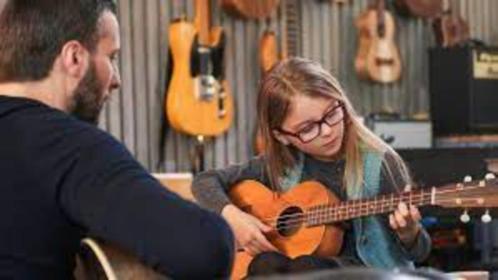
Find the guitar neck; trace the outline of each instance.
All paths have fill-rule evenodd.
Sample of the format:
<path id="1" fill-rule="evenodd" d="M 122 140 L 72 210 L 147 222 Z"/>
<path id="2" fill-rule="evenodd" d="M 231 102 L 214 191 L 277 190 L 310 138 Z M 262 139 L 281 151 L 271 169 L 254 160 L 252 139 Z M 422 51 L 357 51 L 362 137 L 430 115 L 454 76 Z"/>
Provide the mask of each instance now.
<path id="1" fill-rule="evenodd" d="M 299 3 L 294 0 L 289 0 L 285 2 L 284 10 L 285 8 L 285 26 L 283 36 L 283 43 L 284 57 L 290 57 L 298 55 L 299 29 L 299 15 L 297 6 Z"/>
<path id="2" fill-rule="evenodd" d="M 199 43 L 204 46 L 209 45 L 210 41 L 210 25 L 209 10 L 210 6 L 209 4 L 209 0 L 195 0 L 195 11 L 196 15 L 195 16 L 194 23 L 198 31 L 199 37 Z"/>
<path id="3" fill-rule="evenodd" d="M 337 205 L 320 205 L 309 208 L 305 215 L 306 219 L 306 224 L 309 226 L 314 226 L 339 222 L 340 222 L 360 217 L 393 212 L 397 207 L 400 202 L 417 206 L 433 205 L 436 204 L 437 194 L 438 192 L 435 187 L 430 190 L 420 190 L 409 192 L 405 192 L 399 195 L 393 194 L 384 195 L 369 199 L 361 200 L 354 200 L 343 202 Z"/>
<path id="4" fill-rule="evenodd" d="M 377 0 L 376 3 L 376 7 L 378 22 L 377 30 L 378 34 L 380 37 L 384 37 L 385 33 L 385 4 L 384 0 Z"/>

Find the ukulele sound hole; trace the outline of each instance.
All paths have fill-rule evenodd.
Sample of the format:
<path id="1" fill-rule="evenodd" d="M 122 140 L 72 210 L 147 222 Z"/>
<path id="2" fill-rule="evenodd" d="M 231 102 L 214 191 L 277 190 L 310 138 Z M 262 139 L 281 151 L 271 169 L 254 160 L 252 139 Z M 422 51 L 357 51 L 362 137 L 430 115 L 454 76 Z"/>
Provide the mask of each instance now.
<path id="1" fill-rule="evenodd" d="M 298 207 L 294 206 L 286 209 L 282 212 L 277 221 L 277 230 L 280 235 L 285 236 L 290 236 L 297 232 L 301 227 L 303 223 L 304 219 L 304 212 Z"/>

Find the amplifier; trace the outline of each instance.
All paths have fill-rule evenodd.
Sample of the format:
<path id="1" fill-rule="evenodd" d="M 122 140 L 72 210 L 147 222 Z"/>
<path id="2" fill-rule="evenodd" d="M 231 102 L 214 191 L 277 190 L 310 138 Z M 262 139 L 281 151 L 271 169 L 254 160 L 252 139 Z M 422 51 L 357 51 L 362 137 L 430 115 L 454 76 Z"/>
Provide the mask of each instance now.
<path id="1" fill-rule="evenodd" d="M 398 120 L 368 120 L 367 125 L 372 131 L 384 141 L 396 149 L 409 149 L 432 148 L 432 142 L 431 123 L 424 121 Z"/>
<path id="2" fill-rule="evenodd" d="M 431 115 L 433 123 L 433 135 L 463 134 L 493 132 L 498 132 L 498 47 L 465 46 L 450 48 L 430 48 L 429 53 L 429 83 L 431 106 Z"/>

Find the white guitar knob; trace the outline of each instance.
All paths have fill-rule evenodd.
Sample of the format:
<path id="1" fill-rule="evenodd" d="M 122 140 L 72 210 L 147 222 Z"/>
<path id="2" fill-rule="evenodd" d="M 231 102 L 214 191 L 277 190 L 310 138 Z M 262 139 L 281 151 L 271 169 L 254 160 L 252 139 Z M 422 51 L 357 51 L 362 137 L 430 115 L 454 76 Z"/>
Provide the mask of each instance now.
<path id="1" fill-rule="evenodd" d="M 468 223 L 470 220 L 470 215 L 469 217 L 468 213 L 466 209 L 463 214 L 460 217 L 461 222 L 464 223 Z"/>
<path id="2" fill-rule="evenodd" d="M 489 223 L 492 219 L 489 213 L 489 209 L 488 211 L 487 209 L 484 215 L 482 215 L 481 219 L 483 223 Z"/>
<path id="3" fill-rule="evenodd" d="M 487 173 L 485 176 L 485 180 L 491 180 L 496 178 L 496 176 L 492 173 Z"/>
<path id="4" fill-rule="evenodd" d="M 466 183 L 468 183 L 472 181 L 472 177 L 468 175 L 464 177 L 463 181 Z"/>

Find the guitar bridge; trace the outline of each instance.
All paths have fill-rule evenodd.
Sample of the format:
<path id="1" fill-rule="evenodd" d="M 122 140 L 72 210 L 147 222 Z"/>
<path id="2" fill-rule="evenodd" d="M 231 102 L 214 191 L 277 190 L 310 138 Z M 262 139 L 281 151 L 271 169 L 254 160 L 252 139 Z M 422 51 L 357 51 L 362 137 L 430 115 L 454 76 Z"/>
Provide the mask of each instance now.
<path id="1" fill-rule="evenodd" d="M 221 87 L 218 96 L 218 118 L 222 119 L 223 118 L 227 115 L 227 112 L 225 108 L 225 99 L 227 95 L 226 94 L 223 88 L 224 87 Z"/>

